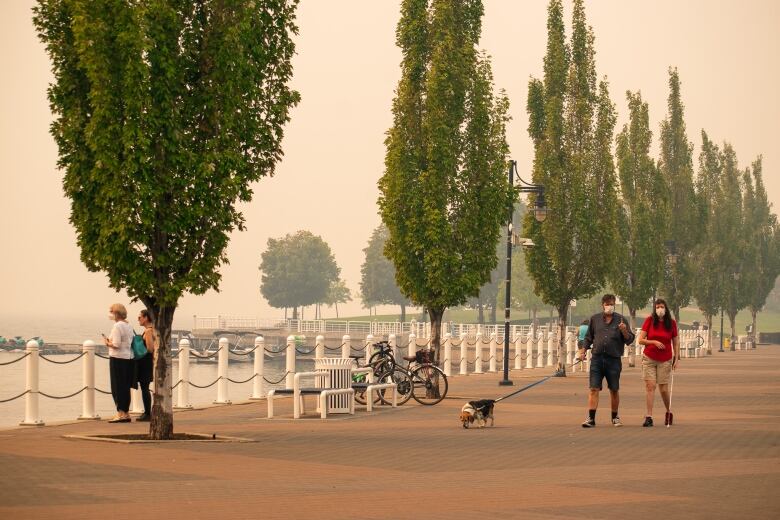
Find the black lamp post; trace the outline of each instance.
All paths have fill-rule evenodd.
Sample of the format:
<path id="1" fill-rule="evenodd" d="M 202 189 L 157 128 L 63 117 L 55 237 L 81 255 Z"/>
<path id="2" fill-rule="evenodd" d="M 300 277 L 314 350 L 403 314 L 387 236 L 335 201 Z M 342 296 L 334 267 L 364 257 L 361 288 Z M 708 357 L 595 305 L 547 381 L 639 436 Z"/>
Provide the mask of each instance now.
<path id="1" fill-rule="evenodd" d="M 505 293 L 505 313 L 503 359 L 503 379 L 499 382 L 499 386 L 512 386 L 513 382 L 509 378 L 509 346 L 510 324 L 511 286 L 511 263 L 513 239 L 514 200 L 510 207 L 507 231 L 506 268 Z M 535 219 L 539 222 L 543 222 L 546 218 L 548 209 L 545 207 L 544 186 L 525 182 L 517 172 L 517 161 L 511 160 L 509 164 L 508 176 L 510 185 L 514 188 L 514 180 L 516 176 L 520 184 L 518 188 L 519 193 L 536 193 L 536 200 L 534 210 Z M 522 244 L 526 246 L 533 245 L 529 239 Z"/>

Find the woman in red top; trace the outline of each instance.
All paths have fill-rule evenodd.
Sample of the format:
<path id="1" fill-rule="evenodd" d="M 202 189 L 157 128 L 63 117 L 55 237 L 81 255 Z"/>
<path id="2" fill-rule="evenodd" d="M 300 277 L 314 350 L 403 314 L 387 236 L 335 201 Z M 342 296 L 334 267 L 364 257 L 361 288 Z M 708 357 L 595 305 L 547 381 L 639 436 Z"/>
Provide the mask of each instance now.
<path id="1" fill-rule="evenodd" d="M 644 346 L 642 365 L 642 375 L 646 385 L 646 401 L 647 411 L 643 427 L 653 427 L 652 415 L 654 399 L 654 392 L 657 385 L 666 409 L 665 425 L 669 423 L 670 393 L 669 385 L 671 377 L 671 372 L 676 366 L 679 360 L 679 344 L 677 324 L 672 318 L 665 300 L 659 298 L 655 302 L 653 314 L 646 319 L 643 325 L 638 338 L 639 344 Z"/>

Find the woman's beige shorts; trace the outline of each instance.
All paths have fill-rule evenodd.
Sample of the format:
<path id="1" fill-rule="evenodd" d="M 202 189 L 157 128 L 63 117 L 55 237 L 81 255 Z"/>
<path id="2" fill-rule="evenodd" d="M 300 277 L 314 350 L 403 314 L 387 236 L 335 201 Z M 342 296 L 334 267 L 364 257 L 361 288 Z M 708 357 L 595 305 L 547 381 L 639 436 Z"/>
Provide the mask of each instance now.
<path id="1" fill-rule="evenodd" d="M 672 360 L 660 362 L 643 355 L 642 362 L 642 378 L 646 381 L 654 381 L 658 384 L 669 384 L 671 376 L 672 364 Z"/>

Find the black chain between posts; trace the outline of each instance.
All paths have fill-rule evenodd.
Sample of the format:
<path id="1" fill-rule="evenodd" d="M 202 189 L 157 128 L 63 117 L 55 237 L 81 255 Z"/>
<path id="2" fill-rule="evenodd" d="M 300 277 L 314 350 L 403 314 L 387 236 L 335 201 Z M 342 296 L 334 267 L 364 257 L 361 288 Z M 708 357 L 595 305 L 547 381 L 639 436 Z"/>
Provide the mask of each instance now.
<path id="1" fill-rule="evenodd" d="M 30 353 L 29 352 L 9 362 L 0 363 L 0 366 L 4 366 L 13 364 L 20 361 L 30 355 Z M 0 402 L 4 402 L 5 401 L 0 401 Z"/>
<path id="2" fill-rule="evenodd" d="M 85 355 L 86 355 L 86 351 L 79 354 L 79 355 L 72 359 L 65 361 L 56 361 L 49 358 L 43 355 L 39 355 L 40 358 L 48 362 L 55 364 L 66 364 L 74 362 L 79 359 Z"/>
<path id="3" fill-rule="evenodd" d="M 277 350 L 269 349 L 268 347 L 264 347 L 265 352 L 267 352 L 273 354 L 279 354 L 285 351 L 286 347 L 281 348 L 283 349 Z"/>
<path id="4" fill-rule="evenodd" d="M 351 349 L 358 351 L 362 351 L 366 349 L 370 343 L 366 343 L 361 347 L 351 347 Z"/>
<path id="5" fill-rule="evenodd" d="M 282 376 L 282 378 L 277 381 L 271 381 L 264 377 L 263 378 L 264 381 L 268 383 L 273 385 L 278 384 L 285 380 L 286 376 L 290 374 L 292 372 L 288 371 Z"/>
<path id="6" fill-rule="evenodd" d="M 234 380 L 230 378 L 227 378 L 227 380 L 233 383 L 238 384 L 242 384 L 251 381 L 260 375 L 256 373 L 247 379 L 240 381 Z"/>
<path id="7" fill-rule="evenodd" d="M 174 389 L 178 386 L 184 381 L 180 379 L 180 380 L 175 383 L 171 388 L 172 390 Z"/>
<path id="8" fill-rule="evenodd" d="M 192 350 L 190 350 L 190 355 L 196 358 L 203 359 L 207 359 L 212 358 L 218 355 L 218 354 L 222 349 L 224 347 L 218 347 L 216 351 L 210 354 L 206 355 L 199 354 Z"/>
<path id="9" fill-rule="evenodd" d="M 295 350 L 298 354 L 305 355 L 306 355 L 310 354 L 316 350 L 316 347 L 307 351 L 301 350 L 297 348 Z"/>
<path id="10" fill-rule="evenodd" d="M 251 349 L 252 350 L 240 352 L 235 350 L 232 350 L 228 349 L 230 353 L 239 356 L 246 356 L 250 354 L 255 351 L 258 347 L 256 346 Z"/>
<path id="11" fill-rule="evenodd" d="M 38 392 L 39 394 L 51 399 L 66 399 L 74 396 L 79 394 L 88 388 L 86 386 L 71 394 L 64 396 L 55 396 L 47 394 L 41 391 Z"/>
<path id="12" fill-rule="evenodd" d="M 110 359 L 110 356 L 100 354 L 100 353 L 95 352 L 95 356 L 100 358 L 107 359 L 107 360 Z"/>
<path id="13" fill-rule="evenodd" d="M 0 400 L 0 403 L 4 403 L 9 402 L 22 397 L 31 391 L 27 390 L 26 391 L 18 395 L 11 398 L 7 399 Z"/>
<path id="14" fill-rule="evenodd" d="M 212 386 L 222 379 L 222 376 L 219 376 L 212 382 L 204 386 L 198 385 L 192 382 L 188 382 L 191 386 L 202 389 L 208 388 Z"/>
<path id="15" fill-rule="evenodd" d="M 107 395 L 111 395 L 111 391 L 107 391 L 99 389 L 100 388 L 95 387 L 95 391 L 99 392 L 99 393 Z"/>
<path id="16" fill-rule="evenodd" d="M 325 349 L 329 351 L 336 351 L 341 350 L 346 343 L 344 343 L 338 347 L 332 347 L 324 346 Z"/>

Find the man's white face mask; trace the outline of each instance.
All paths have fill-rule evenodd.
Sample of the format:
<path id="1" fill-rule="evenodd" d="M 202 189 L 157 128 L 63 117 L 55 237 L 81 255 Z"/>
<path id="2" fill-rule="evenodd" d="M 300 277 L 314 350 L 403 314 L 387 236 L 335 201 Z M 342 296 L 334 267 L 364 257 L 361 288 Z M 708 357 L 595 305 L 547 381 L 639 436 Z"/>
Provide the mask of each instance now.
<path id="1" fill-rule="evenodd" d="M 608 315 L 609 315 L 613 314 L 615 309 L 615 305 L 613 304 L 609 305 L 605 305 L 604 308 L 604 313 Z"/>

